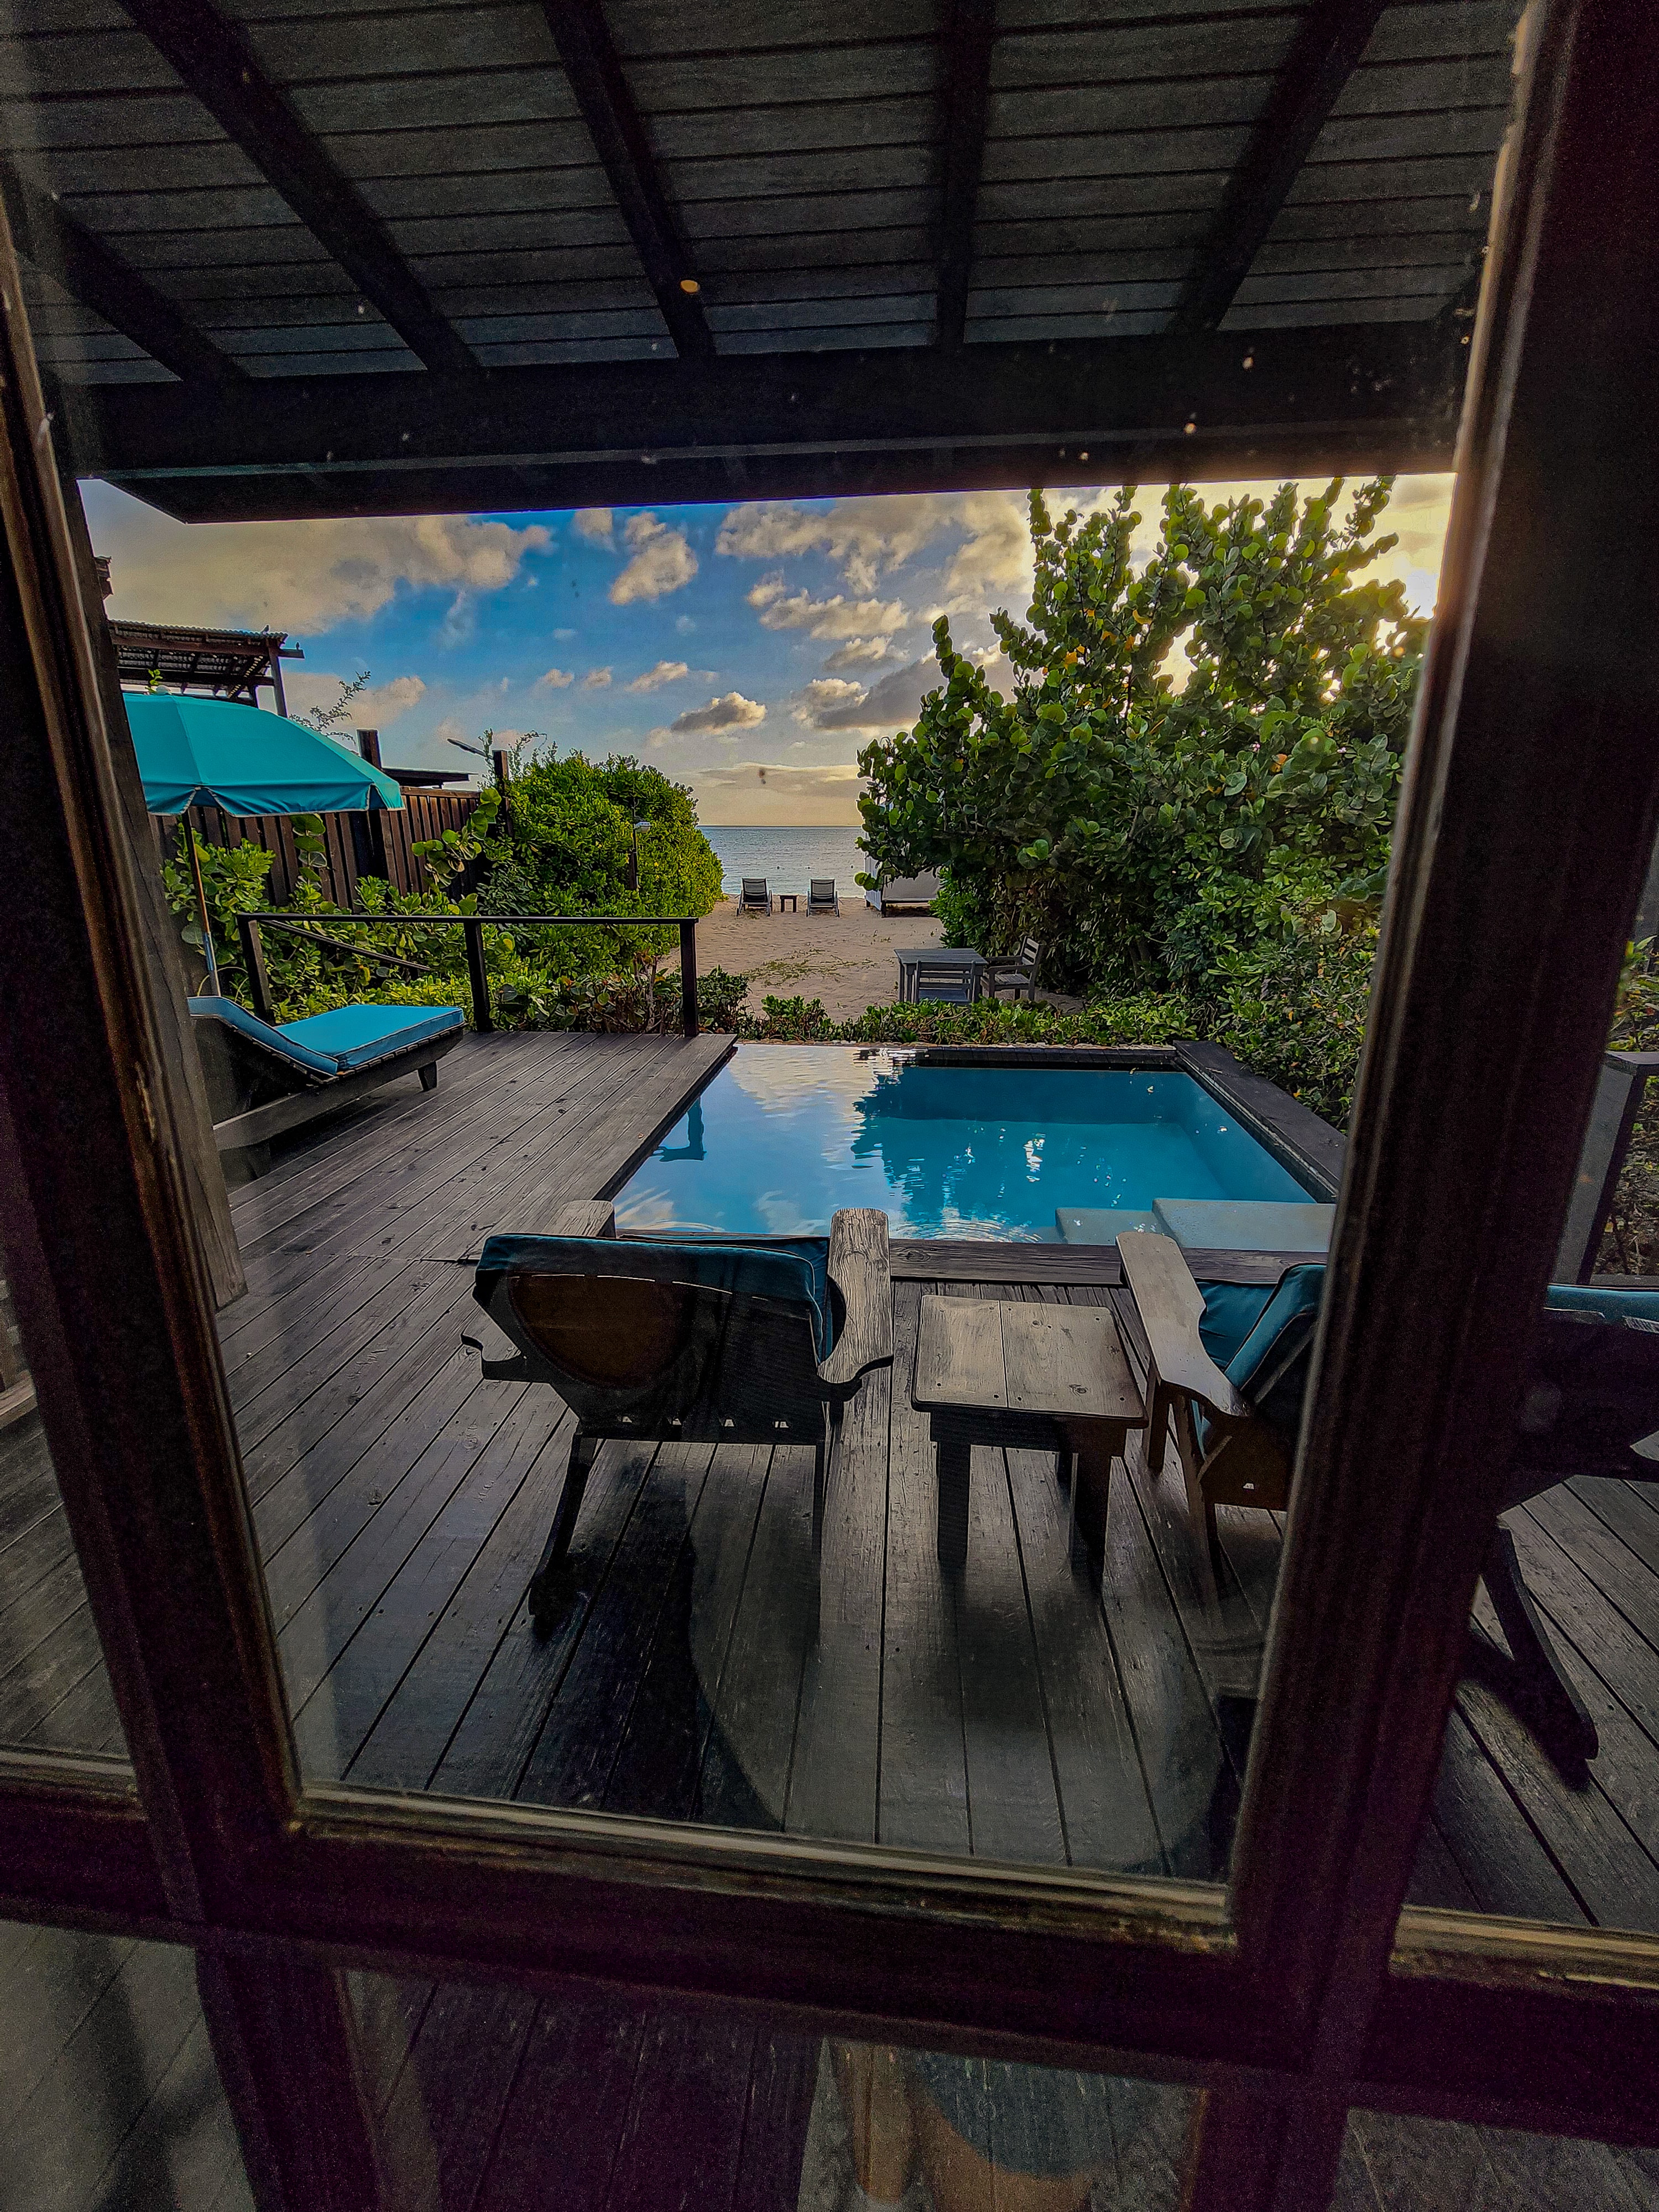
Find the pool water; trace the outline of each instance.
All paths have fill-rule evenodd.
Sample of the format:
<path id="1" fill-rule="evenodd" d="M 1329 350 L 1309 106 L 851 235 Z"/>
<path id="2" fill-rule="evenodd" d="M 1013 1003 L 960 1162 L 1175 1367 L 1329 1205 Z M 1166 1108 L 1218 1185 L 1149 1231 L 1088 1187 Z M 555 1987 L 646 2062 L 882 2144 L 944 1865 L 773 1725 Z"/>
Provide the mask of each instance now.
<path id="1" fill-rule="evenodd" d="M 1311 1202 L 1311 1195 L 1194 1079 L 1176 1072 L 1061 1070 L 927 1065 L 901 1052 L 830 1047 L 742 1044 L 616 1199 L 617 1225 L 625 1231 L 773 1236 L 824 1233 L 836 1208 L 863 1206 L 885 1210 L 896 1236 L 1058 1241 L 1057 1208 L 1150 1209 L 1157 1198 Z"/>

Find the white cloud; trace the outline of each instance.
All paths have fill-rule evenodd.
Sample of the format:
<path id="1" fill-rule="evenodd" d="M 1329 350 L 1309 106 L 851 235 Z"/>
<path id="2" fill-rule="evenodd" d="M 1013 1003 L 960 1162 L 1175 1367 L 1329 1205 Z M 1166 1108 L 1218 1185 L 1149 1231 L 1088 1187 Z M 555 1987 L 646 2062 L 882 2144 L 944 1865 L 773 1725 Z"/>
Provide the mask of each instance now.
<path id="1" fill-rule="evenodd" d="M 612 543 L 614 525 L 612 510 L 607 507 L 592 507 L 575 511 L 572 516 L 571 526 L 574 532 L 588 542 L 608 544 Z"/>
<path id="2" fill-rule="evenodd" d="M 554 629 L 553 635 L 556 641 L 566 642 L 574 640 L 579 635 L 576 629 L 568 628 L 561 628 Z"/>
<path id="3" fill-rule="evenodd" d="M 756 726 L 766 719 L 766 706 L 747 698 L 735 690 L 711 700 L 707 707 L 684 712 L 668 726 L 673 734 L 685 734 L 732 730 Z"/>
<path id="4" fill-rule="evenodd" d="M 612 669 L 609 666 L 591 668 L 584 676 L 582 680 L 584 688 L 597 690 L 609 687 L 612 681 Z"/>
<path id="5" fill-rule="evenodd" d="M 851 638 L 828 658 L 823 664 L 826 672 L 870 664 L 878 664 L 890 656 L 890 641 L 884 635 L 868 639 Z"/>
<path id="6" fill-rule="evenodd" d="M 398 677 L 383 684 L 368 688 L 352 701 L 347 722 L 339 726 L 337 735 L 358 727 L 382 729 L 392 724 L 426 694 L 425 680 L 412 674 Z M 290 716 L 296 718 L 335 706 L 346 679 L 334 673 L 312 670 L 296 670 L 284 677 L 284 693 Z"/>
<path id="7" fill-rule="evenodd" d="M 538 681 L 538 688 L 561 689 L 568 687 L 574 680 L 574 672 L 563 670 L 556 665 L 549 668 Z"/>
<path id="8" fill-rule="evenodd" d="M 814 600 L 805 590 L 787 596 L 772 595 L 765 603 L 758 602 L 753 592 L 749 596 L 751 604 L 761 605 L 760 621 L 768 629 L 805 629 L 814 639 L 829 640 L 849 638 L 878 630 L 890 631 L 903 626 L 908 618 L 902 602 L 850 601 L 839 593 L 823 600 Z"/>
<path id="9" fill-rule="evenodd" d="M 824 678 L 811 681 L 805 688 L 800 702 L 795 708 L 795 720 L 805 724 L 815 725 L 818 714 L 862 699 L 865 695 L 865 687 L 859 683 L 836 678 Z"/>
<path id="10" fill-rule="evenodd" d="M 953 519 L 961 501 L 956 495 L 920 495 L 905 497 L 871 497 L 833 501 L 809 510 L 785 502 L 757 502 L 728 511 L 716 540 L 717 552 L 741 558 L 776 559 L 820 550 L 839 566 L 855 591 L 872 590 L 878 576 L 908 561 Z"/>
<path id="11" fill-rule="evenodd" d="M 94 546 L 111 561 L 113 592 L 106 607 L 112 618 L 242 628 L 273 628 L 307 635 L 379 613 L 401 586 L 444 588 L 459 596 L 500 590 L 515 580 L 526 554 L 550 542 L 547 528 L 451 516 L 371 518 L 198 525 L 181 524 L 112 487 L 89 482 L 82 493 Z"/>
<path id="12" fill-rule="evenodd" d="M 687 585 L 698 571 L 698 562 L 683 532 L 663 524 L 653 513 L 635 514 L 625 526 L 624 538 L 634 556 L 610 586 L 610 601 L 621 606 L 638 600 L 653 601 Z"/>
<path id="13" fill-rule="evenodd" d="M 660 660 L 652 667 L 630 681 L 626 688 L 634 692 L 650 692 L 684 678 L 690 673 L 689 665 L 684 661 Z"/>
<path id="14" fill-rule="evenodd" d="M 937 661 L 929 657 L 893 672 L 866 692 L 860 685 L 839 679 L 818 679 L 806 686 L 795 718 L 811 727 L 825 731 L 874 731 L 887 734 L 915 725 L 925 693 L 938 687 L 939 678 Z"/>
<path id="15" fill-rule="evenodd" d="M 682 635 L 688 635 L 693 633 L 696 627 L 695 620 L 688 615 L 683 613 L 676 618 L 675 626 L 677 633 Z"/>

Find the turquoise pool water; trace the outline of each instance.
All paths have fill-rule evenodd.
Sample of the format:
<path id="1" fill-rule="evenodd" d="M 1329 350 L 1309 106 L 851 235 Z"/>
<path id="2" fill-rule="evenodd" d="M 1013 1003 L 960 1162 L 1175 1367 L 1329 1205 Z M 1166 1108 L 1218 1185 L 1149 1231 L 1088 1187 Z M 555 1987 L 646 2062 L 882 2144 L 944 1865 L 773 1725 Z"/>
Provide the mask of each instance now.
<path id="1" fill-rule="evenodd" d="M 625 1230 L 778 1236 L 824 1232 L 836 1207 L 870 1206 L 886 1210 L 896 1236 L 1058 1241 L 1058 1207 L 1147 1208 L 1161 1197 L 1307 1202 L 1311 1197 L 1194 1079 L 1176 1073 L 991 1068 L 921 1065 L 899 1051 L 743 1044 L 616 1199 L 618 1226 Z"/>

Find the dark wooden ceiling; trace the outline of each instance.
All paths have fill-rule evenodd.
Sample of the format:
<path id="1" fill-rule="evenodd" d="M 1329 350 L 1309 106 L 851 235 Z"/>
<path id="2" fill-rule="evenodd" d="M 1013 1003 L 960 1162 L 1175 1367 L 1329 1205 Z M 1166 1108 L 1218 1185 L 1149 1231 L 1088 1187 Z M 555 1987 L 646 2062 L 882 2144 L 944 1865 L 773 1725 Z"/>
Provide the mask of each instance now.
<path id="1" fill-rule="evenodd" d="M 80 461 L 180 514 L 217 515 L 549 504 L 1299 467 L 1447 465 L 1497 149 L 1507 120 L 1514 0 L 1313 0 L 1266 5 L 1222 0 L 17 0 L 0 52 L 0 173 L 43 366 L 59 385 Z"/>

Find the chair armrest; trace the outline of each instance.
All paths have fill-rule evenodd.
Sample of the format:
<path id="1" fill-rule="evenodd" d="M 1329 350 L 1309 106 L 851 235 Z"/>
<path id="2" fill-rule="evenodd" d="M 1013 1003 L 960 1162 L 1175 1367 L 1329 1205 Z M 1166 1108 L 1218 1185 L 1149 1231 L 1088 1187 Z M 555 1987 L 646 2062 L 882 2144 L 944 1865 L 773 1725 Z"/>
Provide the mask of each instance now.
<path id="1" fill-rule="evenodd" d="M 1117 1239 L 1118 1255 L 1151 1351 L 1150 1401 L 1152 1392 L 1176 1393 L 1200 1402 L 1214 1414 L 1228 1419 L 1249 1419 L 1252 1409 L 1204 1348 L 1198 1329 L 1204 1310 L 1203 1297 L 1175 1239 L 1158 1233 L 1131 1232 Z"/>
<path id="2" fill-rule="evenodd" d="M 836 1212 L 832 1220 L 828 1262 L 829 1274 L 843 1303 L 845 1318 L 830 1355 L 818 1366 L 819 1379 L 839 1395 L 848 1394 L 862 1376 L 873 1368 L 892 1364 L 893 1352 L 888 1219 L 884 1212 L 872 1209 L 846 1209 Z"/>
<path id="3" fill-rule="evenodd" d="M 592 1237 L 614 1239 L 616 1234 L 613 1206 L 609 1200 L 571 1201 L 558 1208 L 546 1233 L 552 1236 Z"/>

